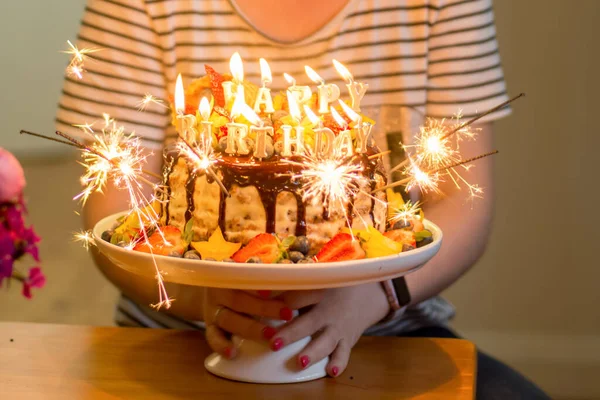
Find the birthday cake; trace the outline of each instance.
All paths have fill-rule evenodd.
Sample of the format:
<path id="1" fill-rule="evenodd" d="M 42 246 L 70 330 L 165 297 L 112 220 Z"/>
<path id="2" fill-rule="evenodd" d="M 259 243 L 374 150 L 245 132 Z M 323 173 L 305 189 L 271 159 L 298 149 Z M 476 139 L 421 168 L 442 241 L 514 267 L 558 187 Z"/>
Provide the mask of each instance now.
<path id="1" fill-rule="evenodd" d="M 193 81 L 185 91 L 179 76 L 173 103 L 173 122 L 178 132 L 178 140 L 165 150 L 164 182 L 154 207 L 159 215 L 159 226 L 144 240 L 130 240 L 135 250 L 170 256 L 210 260 L 244 262 L 310 262 L 340 261 L 394 254 L 416 247 L 416 238 L 425 239 L 422 225 L 418 216 L 390 222 L 390 210 L 398 208 L 401 197 L 383 189 L 387 182 L 381 153 L 371 139 L 372 120 L 360 114 L 360 102 L 367 85 L 348 85 L 351 99 L 349 104 L 339 100 L 339 87 L 326 84 L 309 67 L 306 72 L 322 83 L 314 95 L 308 87 L 292 85 L 286 92 L 271 96 L 262 59 L 263 87 L 259 88 L 243 80 L 243 75 L 236 72 L 234 56 L 232 60 L 232 75 L 220 75 L 207 65 L 207 76 Z M 127 246 L 127 218 L 109 237 L 113 243 Z M 388 195 L 394 197 L 394 206 L 390 208 Z"/>

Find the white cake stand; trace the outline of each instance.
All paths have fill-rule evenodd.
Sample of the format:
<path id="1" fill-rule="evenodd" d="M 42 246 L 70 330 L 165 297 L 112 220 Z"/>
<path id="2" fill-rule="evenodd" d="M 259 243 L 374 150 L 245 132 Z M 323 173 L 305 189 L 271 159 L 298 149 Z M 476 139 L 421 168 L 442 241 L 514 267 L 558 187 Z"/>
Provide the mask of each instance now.
<path id="1" fill-rule="evenodd" d="M 116 265 L 131 272 L 151 278 L 155 277 L 155 261 L 162 273 L 165 281 L 189 285 L 222 288 L 254 290 L 303 290 L 342 287 L 396 278 L 417 270 L 438 252 L 442 241 L 442 233 L 439 227 L 428 221 L 424 222 L 426 228 L 433 233 L 433 242 L 421 248 L 391 256 L 353 261 L 309 264 L 243 264 L 193 260 L 154 255 L 154 261 L 150 254 L 128 250 L 101 240 L 102 232 L 111 228 L 123 212 L 108 217 L 98 222 L 93 231 L 96 244 L 100 251 Z M 266 344 L 243 339 L 234 336 L 233 341 L 237 348 L 237 357 L 231 361 L 213 352 L 205 361 L 205 367 L 213 374 L 233 380 L 257 383 L 289 383 L 313 380 L 326 376 L 327 359 L 322 360 L 303 370 L 298 369 L 296 359 L 301 350 L 310 342 L 311 338 L 307 337 L 273 352 Z M 269 321 L 272 326 L 280 325 L 284 321 Z"/>

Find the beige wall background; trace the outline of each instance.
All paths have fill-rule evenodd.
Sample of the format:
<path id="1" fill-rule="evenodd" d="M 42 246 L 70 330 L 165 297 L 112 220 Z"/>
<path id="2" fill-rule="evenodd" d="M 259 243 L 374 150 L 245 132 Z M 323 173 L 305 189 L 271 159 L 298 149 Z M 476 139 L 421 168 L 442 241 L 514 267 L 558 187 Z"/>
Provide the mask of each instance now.
<path id="1" fill-rule="evenodd" d="M 600 315 L 598 311 L 600 271 L 595 245 L 600 237 L 593 229 L 600 223 L 597 154 L 600 144 L 596 126 L 600 111 L 599 88 L 600 0 L 496 0 L 495 5 L 500 49 L 510 93 L 527 92 L 527 97 L 515 104 L 513 116 L 495 123 L 496 146 L 502 153 L 496 157 L 497 204 L 493 232 L 487 252 L 477 265 L 445 294 L 459 308 L 454 327 L 483 348 L 526 373 L 557 398 L 582 399 L 600 398 Z M 33 301 L 22 300 L 16 290 L 0 293 L 0 319 L 87 324 L 111 324 L 112 305 L 117 292 L 99 275 L 80 246 L 70 242 L 71 232 L 80 227 L 71 196 L 78 191 L 76 156 L 58 145 L 17 135 L 20 128 L 52 133 L 55 109 L 67 56 L 59 53 L 68 38 L 74 38 L 84 1 L 13 0 L 0 2 L 0 31 L 2 46 L 0 114 L 3 127 L 0 136 L 0 145 L 16 153 L 25 166 L 29 187 L 30 219 L 44 239 L 41 249 L 50 283 Z"/>

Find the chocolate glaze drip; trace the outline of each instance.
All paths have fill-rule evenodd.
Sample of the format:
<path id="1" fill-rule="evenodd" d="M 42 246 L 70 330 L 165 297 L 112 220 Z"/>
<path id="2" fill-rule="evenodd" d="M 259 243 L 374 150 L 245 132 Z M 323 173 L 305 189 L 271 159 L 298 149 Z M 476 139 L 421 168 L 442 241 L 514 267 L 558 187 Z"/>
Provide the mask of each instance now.
<path id="1" fill-rule="evenodd" d="M 249 157 L 237 157 L 223 156 L 213 167 L 219 176 L 226 189 L 230 192 L 234 184 L 242 187 L 255 186 L 259 194 L 266 213 L 266 221 L 265 231 L 270 234 L 275 232 L 276 207 L 278 194 L 285 191 L 290 192 L 294 195 L 297 205 L 297 213 L 295 235 L 306 235 L 307 227 L 305 204 L 302 200 L 302 183 L 290 177 L 300 172 L 302 167 L 284 162 L 275 157 L 268 161 L 256 161 Z M 383 164 L 379 158 L 369 160 L 368 155 L 377 153 L 379 149 L 372 147 L 367 154 L 357 155 L 371 184 L 371 190 L 375 190 L 376 184 L 375 176 L 379 173 L 383 177 Z M 188 208 L 186 214 L 186 222 L 191 218 L 194 210 L 194 201 L 193 196 L 197 174 L 190 172 L 186 185 Z M 226 196 L 221 190 L 219 209 L 219 226 L 224 234 L 226 231 L 225 221 L 226 213 Z M 165 178 L 170 198 L 170 191 L 169 178 L 179 158 L 175 157 Z M 351 225 L 355 211 L 353 205 L 356 193 L 348 206 L 348 216 Z M 374 213 L 375 201 L 374 198 L 371 203 L 370 215 L 374 224 L 375 222 Z M 326 204 L 324 204 L 323 219 L 326 220 L 330 218 Z M 166 224 L 170 223 L 168 205 L 164 208 L 166 213 Z M 207 174 L 208 183 L 215 181 Z"/>
<path id="2" fill-rule="evenodd" d="M 297 214 L 295 234 L 297 236 L 305 236 L 307 228 L 306 223 L 306 208 L 301 196 L 298 192 L 294 192 L 296 200 L 297 206 Z"/>
<path id="3" fill-rule="evenodd" d="M 192 217 L 192 215 L 195 208 L 194 201 L 194 194 L 196 183 L 197 175 L 191 167 L 188 171 L 188 178 L 186 182 L 186 193 L 187 207 L 185 216 L 186 224 Z"/>
<path id="4" fill-rule="evenodd" d="M 171 196 L 171 186 L 169 182 L 170 177 L 174 170 L 175 166 L 178 162 L 180 155 L 171 153 L 166 153 L 166 157 L 168 168 L 167 166 L 167 171 L 165 175 L 165 184 L 163 185 L 167 187 L 167 198 L 162 208 L 165 216 L 165 224 L 169 225 L 170 214 L 169 211 L 169 204 Z"/>

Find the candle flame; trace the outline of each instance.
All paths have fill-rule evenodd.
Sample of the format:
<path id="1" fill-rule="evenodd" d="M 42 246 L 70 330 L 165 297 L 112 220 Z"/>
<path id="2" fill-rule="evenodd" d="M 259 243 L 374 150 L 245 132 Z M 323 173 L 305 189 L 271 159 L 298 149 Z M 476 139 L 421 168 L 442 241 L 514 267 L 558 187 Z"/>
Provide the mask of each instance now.
<path id="1" fill-rule="evenodd" d="M 316 83 L 323 84 L 325 83 L 322 77 L 315 71 L 309 66 L 306 65 L 305 67 L 305 71 L 307 75 L 312 81 Z"/>
<path id="2" fill-rule="evenodd" d="M 242 90 L 243 87 L 240 85 L 235 96 L 235 98 L 230 114 L 231 118 L 233 119 L 241 115 L 243 105 L 245 105 L 245 101 L 244 96 Z"/>
<path id="3" fill-rule="evenodd" d="M 199 111 L 202 118 L 205 121 L 209 120 L 211 112 L 211 110 L 210 103 L 206 97 L 202 97 L 202 98 L 199 105 Z"/>
<path id="4" fill-rule="evenodd" d="M 230 57 L 230 70 L 235 82 L 239 83 L 243 82 L 244 76 L 243 63 L 241 57 L 237 51 Z"/>
<path id="5" fill-rule="evenodd" d="M 338 99 L 339 103 L 347 116 L 354 122 L 357 122 L 362 117 L 357 113 L 343 101 L 340 99 Z"/>
<path id="6" fill-rule="evenodd" d="M 174 98 L 176 112 L 179 113 L 183 114 L 185 110 L 185 96 L 181 73 L 180 75 L 179 73 L 176 81 L 175 92 L 175 100 Z"/>
<path id="7" fill-rule="evenodd" d="M 303 106 L 305 113 L 313 125 L 314 126 L 318 125 L 321 121 L 319 117 L 306 105 Z"/>
<path id="8" fill-rule="evenodd" d="M 251 107 L 244 103 L 239 103 L 241 104 L 239 112 L 253 125 L 257 126 L 261 126 L 263 125 L 263 121 L 261 119 L 254 111 Z"/>
<path id="9" fill-rule="evenodd" d="M 291 84 L 292 86 L 296 86 L 296 80 L 290 75 L 286 73 L 283 73 L 283 75 L 287 82 Z"/>
<path id="10" fill-rule="evenodd" d="M 349 83 L 353 81 L 353 76 L 350 72 L 343 64 L 338 61 L 334 59 L 333 60 L 333 64 L 335 68 L 342 78 L 348 82 L 346 83 Z"/>
<path id="11" fill-rule="evenodd" d="M 336 122 L 341 128 L 345 128 L 347 127 L 347 123 L 346 122 L 336 110 L 331 106 L 330 107 L 330 111 L 333 118 Z"/>
<path id="12" fill-rule="evenodd" d="M 301 117 L 301 112 L 295 95 L 289 90 L 287 92 L 287 97 L 289 110 L 290 114 L 296 121 L 300 121 Z"/>
<path id="13" fill-rule="evenodd" d="M 259 60 L 261 72 L 261 80 L 263 84 L 268 84 L 272 83 L 272 75 L 271 70 L 267 62 L 264 58 L 260 58 Z"/>

